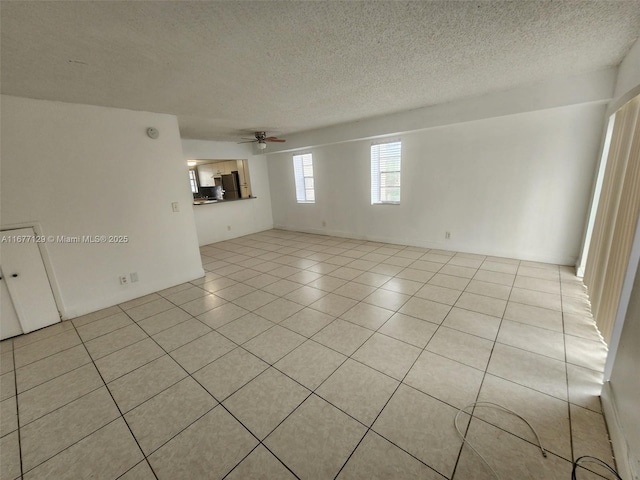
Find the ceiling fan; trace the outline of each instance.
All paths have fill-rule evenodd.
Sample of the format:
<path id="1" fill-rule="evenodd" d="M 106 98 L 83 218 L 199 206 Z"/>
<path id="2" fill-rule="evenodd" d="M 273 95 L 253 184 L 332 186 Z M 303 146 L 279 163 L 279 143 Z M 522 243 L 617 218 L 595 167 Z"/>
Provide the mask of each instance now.
<path id="1" fill-rule="evenodd" d="M 243 136 L 244 141 L 237 143 L 253 143 L 257 142 L 258 143 L 257 147 L 260 149 L 266 149 L 266 142 L 285 142 L 286 140 L 278 138 L 274 136 L 266 137 L 266 132 L 262 131 L 254 132 L 255 139 L 251 139 Z"/>

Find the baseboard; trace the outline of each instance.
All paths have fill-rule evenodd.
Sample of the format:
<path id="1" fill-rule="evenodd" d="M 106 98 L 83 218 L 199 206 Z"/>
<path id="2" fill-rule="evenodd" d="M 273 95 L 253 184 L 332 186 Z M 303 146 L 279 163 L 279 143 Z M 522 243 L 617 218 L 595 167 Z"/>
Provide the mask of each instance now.
<path id="1" fill-rule="evenodd" d="M 613 449 L 617 470 L 623 480 L 640 480 L 640 472 L 635 471 L 628 446 L 624 434 L 617 410 L 614 394 L 609 381 L 604 383 L 602 390 L 601 397 L 604 415 L 607 425 Z"/>

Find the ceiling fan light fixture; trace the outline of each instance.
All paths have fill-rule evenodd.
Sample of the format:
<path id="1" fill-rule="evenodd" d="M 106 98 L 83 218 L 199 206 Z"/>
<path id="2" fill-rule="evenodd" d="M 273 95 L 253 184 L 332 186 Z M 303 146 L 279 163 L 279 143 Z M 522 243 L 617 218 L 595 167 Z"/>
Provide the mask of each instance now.
<path id="1" fill-rule="evenodd" d="M 259 141 L 257 145 L 258 149 L 263 150 L 267 147 L 266 143 L 263 141 Z"/>

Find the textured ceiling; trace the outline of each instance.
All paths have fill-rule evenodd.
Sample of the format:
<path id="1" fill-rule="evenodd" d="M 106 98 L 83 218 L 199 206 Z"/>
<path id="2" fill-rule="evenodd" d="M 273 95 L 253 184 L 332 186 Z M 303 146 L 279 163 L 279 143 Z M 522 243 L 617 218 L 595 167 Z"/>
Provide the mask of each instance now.
<path id="1" fill-rule="evenodd" d="M 114 1 L 3 1 L 1 5 L 1 81 L 3 94 L 177 114 L 183 138 L 236 140 L 248 131 L 263 130 L 280 135 L 454 100 L 544 79 L 582 73 L 618 64 L 640 32 L 640 1 L 518 1 L 506 2 L 484 1 L 213 1 L 182 2 Z"/>

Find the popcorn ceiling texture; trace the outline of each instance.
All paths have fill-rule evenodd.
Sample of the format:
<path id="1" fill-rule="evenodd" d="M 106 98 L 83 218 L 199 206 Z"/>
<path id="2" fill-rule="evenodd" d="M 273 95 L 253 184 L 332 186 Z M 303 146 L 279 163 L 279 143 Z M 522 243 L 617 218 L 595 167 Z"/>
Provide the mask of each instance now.
<path id="1" fill-rule="evenodd" d="M 617 65 L 640 33 L 640 1 L 549 1 L 478 2 L 456 1 L 410 2 L 384 1 L 102 2 L 2 2 L 1 25 L 2 94 L 177 114 L 183 138 L 233 140 L 254 129 L 284 134 L 426 106 L 500 90 L 541 80 L 583 73 Z"/>

